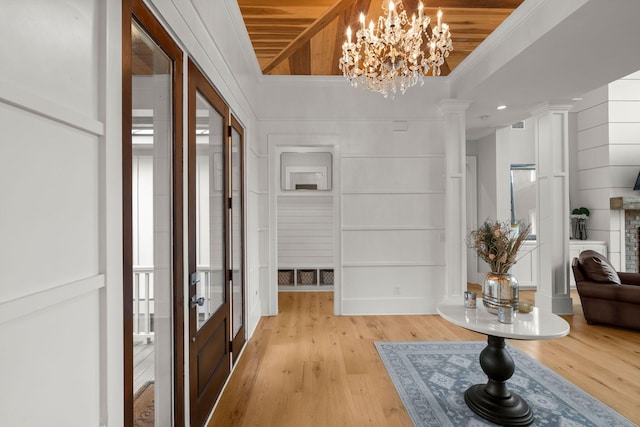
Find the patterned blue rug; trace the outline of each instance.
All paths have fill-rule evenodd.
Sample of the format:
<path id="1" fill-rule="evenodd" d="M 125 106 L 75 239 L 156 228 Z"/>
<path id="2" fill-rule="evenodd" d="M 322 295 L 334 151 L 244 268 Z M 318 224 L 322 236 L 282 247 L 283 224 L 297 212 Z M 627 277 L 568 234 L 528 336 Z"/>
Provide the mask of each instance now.
<path id="1" fill-rule="evenodd" d="M 496 425 L 478 416 L 468 408 L 464 400 L 464 391 L 472 385 L 487 382 L 487 378 L 479 364 L 479 354 L 486 345 L 484 341 L 467 342 L 435 342 L 375 343 L 381 358 L 415 426 L 431 426 L 435 427 L 452 426 L 491 426 Z M 636 426 L 630 421 L 514 347 L 507 344 L 507 348 L 515 363 L 515 373 L 507 383 L 509 389 L 523 397 L 528 403 L 534 414 L 533 426 L 591 426 L 595 427 Z"/>

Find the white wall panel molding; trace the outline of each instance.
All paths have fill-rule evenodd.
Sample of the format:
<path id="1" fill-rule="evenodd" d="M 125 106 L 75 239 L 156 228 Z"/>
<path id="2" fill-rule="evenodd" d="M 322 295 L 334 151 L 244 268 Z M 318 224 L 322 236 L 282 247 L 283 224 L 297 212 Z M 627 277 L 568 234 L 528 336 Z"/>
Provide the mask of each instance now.
<path id="1" fill-rule="evenodd" d="M 259 153 L 255 148 L 253 145 L 247 145 L 248 150 L 248 154 L 252 154 L 255 158 L 260 159 L 268 159 L 268 154 L 266 153 Z"/>
<path id="2" fill-rule="evenodd" d="M 0 77 L 0 101 L 20 109 L 63 124 L 93 135 L 101 136 L 104 135 L 104 124 L 100 121 L 87 116 L 79 112 L 61 104 L 52 101 L 14 83 L 9 83 Z"/>
<path id="3" fill-rule="evenodd" d="M 342 229 L 344 231 L 383 231 L 406 230 L 445 230 L 441 227 L 434 226 L 416 225 L 383 225 L 379 226 L 343 226 Z"/>
<path id="4" fill-rule="evenodd" d="M 390 128 L 400 121 L 395 118 L 389 118 L 377 120 L 370 117 L 319 117 L 316 119 L 310 119 L 306 117 L 288 117 L 284 118 L 274 117 L 265 117 L 260 119 L 260 121 L 269 124 L 286 122 L 299 124 L 302 123 L 310 126 L 314 126 L 318 124 L 331 123 L 365 124 L 365 125 L 378 124 L 388 124 Z M 402 122 L 407 122 L 410 127 L 415 123 L 440 123 L 443 119 L 435 114 L 430 115 L 422 115 L 414 117 L 403 115 Z M 308 76 L 302 76 L 305 80 L 304 87 L 309 87 L 317 76 L 310 80 Z M 289 82 L 296 76 L 285 76 Z M 268 76 L 268 78 L 273 78 L 278 76 Z M 287 87 L 293 86 L 290 83 Z"/>
<path id="5" fill-rule="evenodd" d="M 392 154 L 358 153 L 343 153 L 342 158 L 349 158 L 372 159 L 384 158 L 387 159 L 404 159 L 427 158 L 433 158 L 442 159 L 445 157 L 441 154 L 417 154 L 413 155 L 399 154 L 396 155 Z"/>
<path id="6" fill-rule="evenodd" d="M 61 303 L 99 289 L 105 287 L 105 276 L 101 274 L 96 276 L 86 278 L 66 284 L 27 295 L 16 298 L 8 301 L 0 302 L 0 324 Z"/>
<path id="7" fill-rule="evenodd" d="M 365 195 L 369 194 L 382 195 L 395 195 L 399 194 L 406 195 L 420 195 L 445 194 L 445 192 L 441 190 L 423 190 L 425 191 L 406 190 L 400 189 L 392 191 L 385 189 L 376 190 L 376 189 L 363 190 L 355 189 L 344 189 L 340 194 L 344 196 L 349 195 Z"/>
<path id="8" fill-rule="evenodd" d="M 444 265 L 441 263 L 417 262 L 410 262 L 400 261 L 398 262 L 343 262 L 342 265 L 343 268 L 377 268 L 400 267 L 441 267 Z"/>
<path id="9" fill-rule="evenodd" d="M 410 314 L 431 314 L 436 313 L 436 308 L 439 298 L 431 296 L 427 297 L 418 297 L 412 296 L 408 297 L 397 297 L 391 298 L 387 297 L 377 298 L 343 298 L 343 315 L 388 315 L 401 314 L 405 315 Z"/>

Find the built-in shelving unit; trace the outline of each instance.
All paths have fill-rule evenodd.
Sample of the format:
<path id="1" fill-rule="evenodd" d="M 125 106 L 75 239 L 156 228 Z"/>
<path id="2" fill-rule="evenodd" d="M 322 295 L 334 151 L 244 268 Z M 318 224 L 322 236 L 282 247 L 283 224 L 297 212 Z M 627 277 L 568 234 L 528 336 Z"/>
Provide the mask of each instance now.
<path id="1" fill-rule="evenodd" d="M 311 287 L 321 287 L 328 290 L 333 288 L 334 280 L 334 272 L 333 268 L 323 267 L 316 267 L 301 266 L 288 268 L 279 267 L 278 272 L 278 285 L 280 289 L 295 288 L 304 289 Z"/>

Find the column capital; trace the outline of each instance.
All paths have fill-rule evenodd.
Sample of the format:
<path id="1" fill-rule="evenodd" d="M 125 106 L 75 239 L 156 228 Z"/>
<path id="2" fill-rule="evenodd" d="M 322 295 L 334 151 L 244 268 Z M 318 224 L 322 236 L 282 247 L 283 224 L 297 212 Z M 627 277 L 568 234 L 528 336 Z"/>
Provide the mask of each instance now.
<path id="1" fill-rule="evenodd" d="M 535 117 L 539 116 L 548 112 L 555 111 L 568 111 L 572 108 L 573 104 L 568 102 L 560 102 L 558 103 L 545 103 L 536 105 L 531 111 L 531 115 Z"/>
<path id="2" fill-rule="evenodd" d="M 472 103 L 472 101 L 465 100 L 451 99 L 442 99 L 437 104 L 441 111 L 466 111 Z"/>

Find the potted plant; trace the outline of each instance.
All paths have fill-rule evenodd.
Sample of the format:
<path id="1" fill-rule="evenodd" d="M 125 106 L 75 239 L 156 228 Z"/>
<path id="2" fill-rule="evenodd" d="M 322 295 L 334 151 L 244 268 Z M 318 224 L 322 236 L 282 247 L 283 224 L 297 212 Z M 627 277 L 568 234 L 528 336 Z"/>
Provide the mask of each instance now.
<path id="1" fill-rule="evenodd" d="M 570 217 L 574 222 L 573 229 L 573 238 L 581 240 L 587 240 L 586 223 L 586 219 L 589 218 L 590 213 L 589 209 L 583 207 L 572 209 Z"/>

